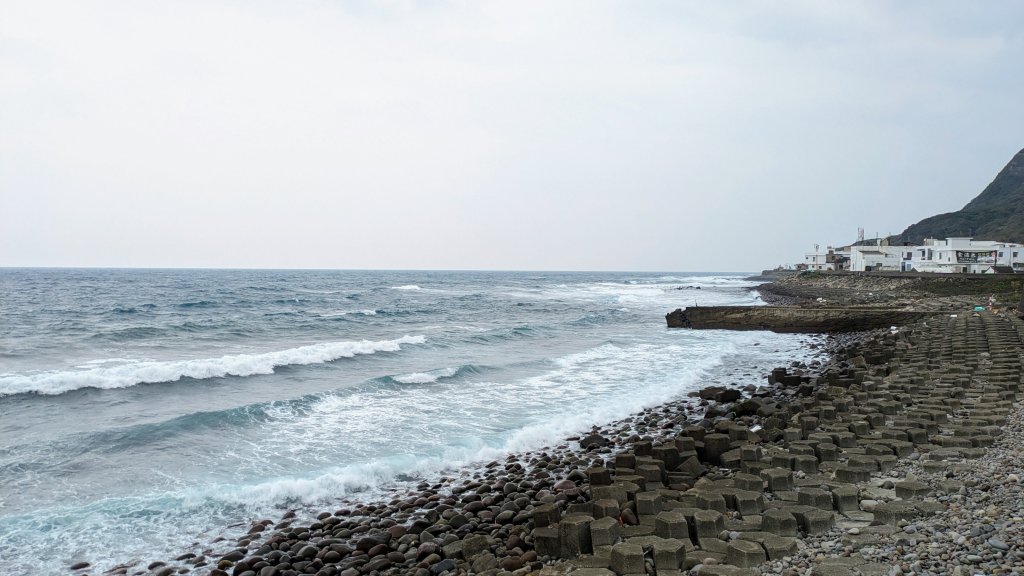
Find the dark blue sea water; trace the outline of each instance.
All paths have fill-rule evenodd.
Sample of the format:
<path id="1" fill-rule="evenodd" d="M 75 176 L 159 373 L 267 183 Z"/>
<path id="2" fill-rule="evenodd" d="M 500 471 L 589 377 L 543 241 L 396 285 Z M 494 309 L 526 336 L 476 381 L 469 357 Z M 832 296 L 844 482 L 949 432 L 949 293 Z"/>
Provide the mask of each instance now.
<path id="1" fill-rule="evenodd" d="M 757 333 L 666 330 L 663 315 L 678 306 L 759 303 L 739 275 L 704 274 L 0 269 L 0 573 L 66 573 L 71 562 L 89 561 L 100 571 L 116 564 L 174 558 L 191 544 L 227 535 L 251 518 L 278 517 L 285 508 L 313 510 L 342 498 L 369 499 L 416 479 L 447 473 L 512 452 L 540 448 L 566 436 L 683 395 L 710 380 L 720 381 L 739 365 L 789 359 L 798 353 L 799 337 Z"/>

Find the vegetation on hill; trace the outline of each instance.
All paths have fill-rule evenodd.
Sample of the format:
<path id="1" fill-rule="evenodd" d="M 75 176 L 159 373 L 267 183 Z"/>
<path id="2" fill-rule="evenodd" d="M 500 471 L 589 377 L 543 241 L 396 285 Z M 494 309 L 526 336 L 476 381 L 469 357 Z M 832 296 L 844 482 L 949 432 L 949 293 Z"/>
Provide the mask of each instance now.
<path id="1" fill-rule="evenodd" d="M 1024 243 L 1024 150 L 1020 150 L 989 185 L 975 198 L 959 211 L 932 216 L 910 226 L 901 234 L 890 238 L 890 243 L 897 245 L 906 243 L 918 245 L 926 238 L 972 237 L 978 240 L 994 240 Z"/>

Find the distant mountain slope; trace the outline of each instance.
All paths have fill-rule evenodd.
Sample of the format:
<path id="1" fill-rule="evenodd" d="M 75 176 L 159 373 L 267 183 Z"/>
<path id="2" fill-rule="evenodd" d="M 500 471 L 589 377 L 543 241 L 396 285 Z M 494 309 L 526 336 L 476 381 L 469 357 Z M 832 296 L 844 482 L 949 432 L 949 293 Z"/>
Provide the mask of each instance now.
<path id="1" fill-rule="evenodd" d="M 932 216 L 910 226 L 901 234 L 890 238 L 892 244 L 920 244 L 924 238 L 971 237 L 980 240 L 994 240 L 1024 242 L 1024 150 L 1020 150 L 989 185 L 975 198 L 959 211 Z"/>

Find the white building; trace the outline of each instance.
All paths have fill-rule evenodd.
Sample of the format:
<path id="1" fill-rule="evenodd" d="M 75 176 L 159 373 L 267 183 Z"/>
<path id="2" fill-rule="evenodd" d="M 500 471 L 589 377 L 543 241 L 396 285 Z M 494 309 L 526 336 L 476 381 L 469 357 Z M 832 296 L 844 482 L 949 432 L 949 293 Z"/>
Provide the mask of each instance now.
<path id="1" fill-rule="evenodd" d="M 877 245 L 879 246 L 851 246 L 850 251 L 850 271 L 903 271 L 902 262 L 908 248 L 902 247 Z"/>
<path id="2" fill-rule="evenodd" d="M 994 247 L 997 253 L 996 262 L 996 266 L 1009 266 L 1016 272 L 1024 272 L 1024 245 L 1016 243 L 995 242 Z"/>
<path id="3" fill-rule="evenodd" d="M 797 268 L 813 271 L 824 271 L 849 270 L 849 258 L 850 256 L 849 247 L 834 248 L 829 245 L 825 252 L 820 251 L 817 244 L 815 252 L 805 254 L 803 263 Z"/>
<path id="4" fill-rule="evenodd" d="M 992 241 L 976 241 L 966 236 L 942 239 L 926 239 L 923 245 L 904 248 L 910 252 L 909 261 L 905 259 L 902 265 L 904 270 L 911 270 L 921 272 L 951 273 L 981 273 L 992 272 L 994 266 L 1003 266 L 1010 267 L 1017 271 L 1024 271 L 1024 247 L 1020 244 Z"/>
<path id="5" fill-rule="evenodd" d="M 977 241 L 967 237 L 955 237 L 943 239 L 926 239 L 921 246 L 884 246 L 885 240 L 877 240 L 875 245 L 857 245 L 838 247 L 828 246 L 824 252 L 816 244 L 814 252 L 806 253 L 798 269 L 814 271 L 909 271 L 943 273 L 982 273 L 1014 271 L 1024 273 L 1024 245 L 1015 243 L 992 241 Z"/>
<path id="6" fill-rule="evenodd" d="M 814 271 L 835 270 L 826 260 L 828 254 L 821 252 L 805 253 L 805 256 L 801 268 L 807 270 Z"/>

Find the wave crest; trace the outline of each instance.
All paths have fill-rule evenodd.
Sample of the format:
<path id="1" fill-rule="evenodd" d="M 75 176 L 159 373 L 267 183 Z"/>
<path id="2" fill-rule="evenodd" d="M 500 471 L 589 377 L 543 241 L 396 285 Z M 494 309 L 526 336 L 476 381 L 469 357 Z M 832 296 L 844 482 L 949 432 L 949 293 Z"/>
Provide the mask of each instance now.
<path id="1" fill-rule="evenodd" d="M 430 384 L 442 380 L 465 375 L 478 373 L 477 368 L 472 365 L 460 365 L 462 366 L 448 367 L 424 372 L 410 373 L 392 376 L 386 378 L 396 383 L 403 384 Z"/>
<path id="2" fill-rule="evenodd" d="M 326 319 L 343 317 L 350 315 L 354 315 L 373 316 L 379 313 L 376 309 L 364 309 L 362 310 L 343 310 L 323 313 L 319 316 Z"/>
<path id="3" fill-rule="evenodd" d="M 230 376 L 248 376 L 273 373 L 280 366 L 317 364 L 360 355 L 399 351 L 402 344 L 421 344 L 426 341 L 425 336 L 407 336 L 398 339 L 379 341 L 350 341 L 328 342 L 260 354 L 246 354 L 228 355 L 216 358 L 169 361 L 138 361 L 116 366 L 104 366 L 83 370 L 45 372 L 36 374 L 13 374 L 0 376 L 0 396 L 28 393 L 56 395 L 82 388 L 114 389 L 131 387 L 138 384 L 172 382 L 185 378 L 206 379 Z"/>

